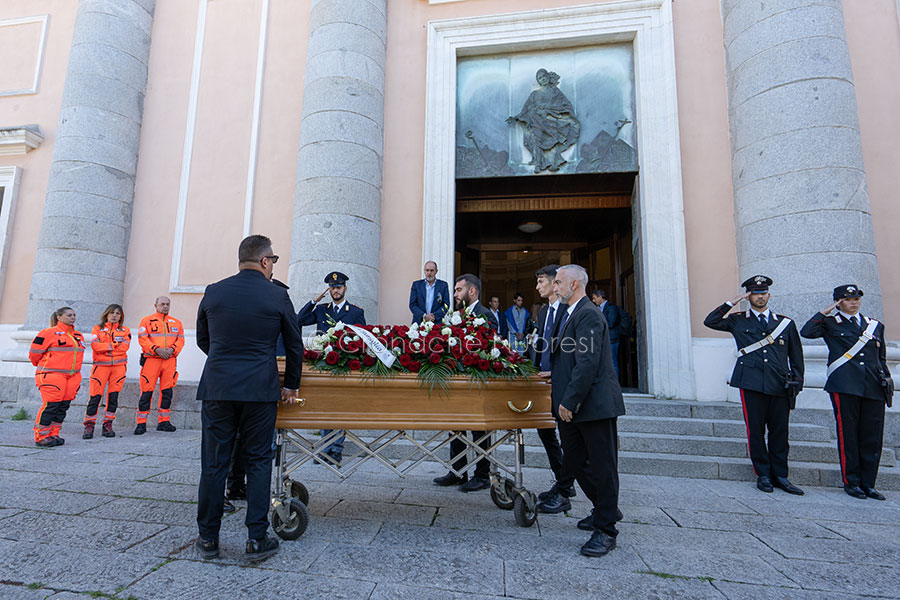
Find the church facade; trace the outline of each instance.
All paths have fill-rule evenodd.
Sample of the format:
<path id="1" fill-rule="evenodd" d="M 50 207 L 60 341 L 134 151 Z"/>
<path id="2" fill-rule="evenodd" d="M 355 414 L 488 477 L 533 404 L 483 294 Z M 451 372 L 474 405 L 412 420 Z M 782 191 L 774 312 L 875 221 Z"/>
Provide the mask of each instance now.
<path id="1" fill-rule="evenodd" d="M 719 401 L 734 398 L 727 382 L 735 356 L 734 341 L 702 326 L 705 314 L 738 293 L 738 283 L 758 273 L 773 278 L 772 307 L 801 324 L 830 302 L 832 287 L 852 283 L 864 290 L 862 313 L 885 321 L 888 340 L 900 340 L 900 245 L 893 240 L 900 226 L 895 177 L 900 149 L 900 15 L 897 0 L 603 0 L 7 0 L 0 5 L 0 55 L 10 57 L 0 76 L 0 353 L 0 413 L 35 395 L 26 345 L 59 305 L 76 308 L 78 329 L 88 332 L 107 304 L 120 302 L 133 329 L 162 294 L 189 330 L 179 367 L 181 382 L 197 381 L 204 358 L 194 342 L 192 325 L 205 286 L 236 271 L 236 244 L 251 232 L 270 236 L 281 259 L 274 268 L 299 307 L 320 293 L 326 272 L 348 274 L 348 300 L 364 308 L 369 323 L 408 323 L 408 291 L 427 260 L 437 261 L 441 280 L 471 271 L 508 307 L 513 292 L 532 293 L 534 267 L 551 262 L 577 262 L 634 317 L 633 341 L 622 349 L 631 388 L 657 397 Z M 826 407 L 824 345 L 805 345 L 808 378 L 799 405 Z M 900 362 L 900 342 L 888 342 L 889 364 Z M 128 376 L 138 373 L 136 342 Z"/>

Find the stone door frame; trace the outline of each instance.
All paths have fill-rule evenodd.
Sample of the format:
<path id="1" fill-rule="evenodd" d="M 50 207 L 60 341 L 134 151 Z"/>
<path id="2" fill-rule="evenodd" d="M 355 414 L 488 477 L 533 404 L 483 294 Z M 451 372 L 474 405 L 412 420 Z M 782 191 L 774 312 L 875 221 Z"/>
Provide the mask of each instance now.
<path id="1" fill-rule="evenodd" d="M 423 214 L 423 257 L 447 266 L 454 263 L 455 199 L 456 70 L 458 57 L 603 43 L 632 42 L 635 56 L 636 134 L 642 195 L 637 207 L 635 240 L 639 240 L 644 298 L 642 319 L 646 339 L 648 392 L 659 397 L 695 399 L 683 205 L 680 145 L 676 91 L 672 0 L 613 0 L 593 5 L 434 21 L 428 24 L 428 39 Z"/>

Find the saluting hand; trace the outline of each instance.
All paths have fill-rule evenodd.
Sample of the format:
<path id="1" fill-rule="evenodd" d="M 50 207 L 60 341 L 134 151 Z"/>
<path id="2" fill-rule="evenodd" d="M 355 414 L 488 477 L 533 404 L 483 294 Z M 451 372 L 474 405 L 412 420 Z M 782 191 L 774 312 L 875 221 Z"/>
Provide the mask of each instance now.
<path id="1" fill-rule="evenodd" d="M 565 422 L 570 422 L 573 417 L 573 413 L 568 409 L 564 406 L 560 405 L 558 409 L 558 413 L 561 420 Z"/>
<path id="2" fill-rule="evenodd" d="M 318 303 L 322 300 L 329 290 L 329 287 L 326 287 L 324 291 L 322 291 L 319 295 L 314 298 L 314 304 Z"/>
<path id="3" fill-rule="evenodd" d="M 836 308 L 841 304 L 842 300 L 837 300 L 825 308 L 820 311 L 823 315 L 827 316 L 828 315 Z"/>
<path id="4" fill-rule="evenodd" d="M 750 296 L 751 292 L 745 292 L 733 298 L 730 302 L 734 305 L 736 306 L 739 302 L 746 299 Z"/>

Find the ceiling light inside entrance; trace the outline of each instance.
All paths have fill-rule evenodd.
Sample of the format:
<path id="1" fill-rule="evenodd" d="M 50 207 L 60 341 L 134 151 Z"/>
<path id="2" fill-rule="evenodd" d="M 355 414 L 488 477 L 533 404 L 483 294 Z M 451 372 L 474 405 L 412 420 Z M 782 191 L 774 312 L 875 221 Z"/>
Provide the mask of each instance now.
<path id="1" fill-rule="evenodd" d="M 543 226 L 538 222 L 534 221 L 528 221 L 520 224 L 518 227 L 519 230 L 525 233 L 534 233 L 542 229 Z"/>

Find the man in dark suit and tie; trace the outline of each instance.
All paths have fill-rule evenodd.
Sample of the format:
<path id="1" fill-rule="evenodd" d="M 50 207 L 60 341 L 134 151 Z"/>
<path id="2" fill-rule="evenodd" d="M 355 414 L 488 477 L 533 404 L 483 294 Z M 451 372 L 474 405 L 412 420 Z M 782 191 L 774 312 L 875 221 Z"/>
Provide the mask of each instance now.
<path id="1" fill-rule="evenodd" d="M 300 310 L 297 315 L 298 322 L 301 327 L 316 324 L 318 334 L 322 334 L 339 321 L 345 324 L 354 325 L 366 325 L 364 309 L 348 302 L 345 297 L 347 289 L 346 283 L 350 278 L 340 272 L 335 271 L 327 274 L 324 280 L 328 287 Z M 346 436 L 341 435 L 328 446 L 323 451 L 331 457 L 335 464 L 340 465 Z M 332 301 L 328 303 L 318 304 L 327 293 L 331 296 Z M 325 436 L 330 434 L 333 430 L 323 429 L 320 435 Z"/>
<path id="2" fill-rule="evenodd" d="M 536 289 L 542 298 L 547 299 L 549 304 L 543 305 L 538 313 L 536 324 L 537 330 L 534 340 L 528 347 L 529 357 L 534 365 L 538 367 L 541 376 L 549 377 L 551 369 L 552 340 L 568 306 L 553 292 L 553 284 L 559 265 L 553 264 L 540 268 L 535 274 L 537 280 Z M 540 512 L 553 514 L 571 510 L 570 498 L 575 496 L 575 475 L 564 470 L 563 452 L 554 427 L 536 430 L 548 456 L 550 467 L 556 479 L 550 490 L 540 493 L 538 508 Z"/>
<path id="3" fill-rule="evenodd" d="M 501 338 L 507 339 L 509 332 L 508 323 L 503 312 L 500 309 L 500 300 L 498 296 L 491 296 L 490 300 L 489 309 L 492 314 L 499 324 L 498 332 Z"/>
<path id="4" fill-rule="evenodd" d="M 271 283 L 272 271 L 279 257 L 273 253 L 271 242 L 266 236 L 254 235 L 244 239 L 239 246 L 239 273 L 207 287 L 198 309 L 197 326 L 197 344 L 207 357 L 197 391 L 197 399 L 202 401 L 202 450 L 197 515 L 199 534 L 196 545 L 203 558 L 213 558 L 219 555 L 219 532 L 223 510 L 223 495 L 236 435 L 240 432 L 247 479 L 247 513 L 245 521 L 248 531 L 246 554 L 250 560 L 260 561 L 276 553 L 279 547 L 277 540 L 267 534 L 272 461 L 272 443 L 278 401 L 296 402 L 303 354 L 302 340 L 292 304 L 286 290 Z M 283 338 L 286 360 L 284 387 L 280 386 L 276 358 L 276 344 L 280 334 Z"/>
<path id="5" fill-rule="evenodd" d="M 621 338 L 627 338 L 630 332 L 632 320 L 630 315 L 624 309 L 609 302 L 607 294 L 605 290 L 599 289 L 592 292 L 591 298 L 594 304 L 600 308 L 607 321 L 609 330 L 611 350 L 613 358 L 613 362 L 617 377 L 620 373 L 618 354 L 619 344 Z"/>
<path id="6" fill-rule="evenodd" d="M 441 322 L 451 301 L 449 289 L 447 282 L 436 278 L 438 270 L 436 262 L 430 260 L 424 264 L 424 279 L 413 281 L 410 292 L 409 306 L 413 319 L 413 323 L 421 323 L 425 321 Z"/>
<path id="7" fill-rule="evenodd" d="M 617 417 L 625 414 L 624 402 L 612 362 L 607 323 L 600 310 L 589 301 L 584 290 L 589 277 L 584 268 L 577 265 L 566 265 L 558 269 L 553 290 L 568 306 L 560 323 L 551 357 L 552 409 L 557 419 L 564 456 L 564 466 L 567 471 L 575 474 L 577 481 L 593 505 L 592 514 L 578 523 L 579 528 L 593 531 L 591 538 L 580 548 L 584 556 L 603 556 L 616 547 L 619 481 L 617 463 Z"/>
<path id="8" fill-rule="evenodd" d="M 455 306 L 457 310 L 484 318 L 488 326 L 496 331 L 498 323 L 491 311 L 480 302 L 481 282 L 479 278 L 471 274 L 464 274 L 456 279 L 454 289 Z M 433 480 L 436 485 L 443 486 L 460 485 L 460 490 L 466 492 L 478 491 L 490 487 L 489 474 L 489 462 L 484 459 L 479 459 L 476 464 L 475 470 L 471 481 L 465 473 L 459 476 L 450 471 L 444 476 L 438 477 Z M 466 447 L 464 443 L 455 439 L 450 442 L 450 449 L 451 457 L 456 456 L 464 451 Z M 465 466 L 465 458 L 453 462 L 453 468 L 457 471 L 461 471 Z M 486 434 L 482 431 L 471 431 L 473 440 L 477 440 Z M 490 447 L 490 435 L 479 445 L 486 450 Z"/>

